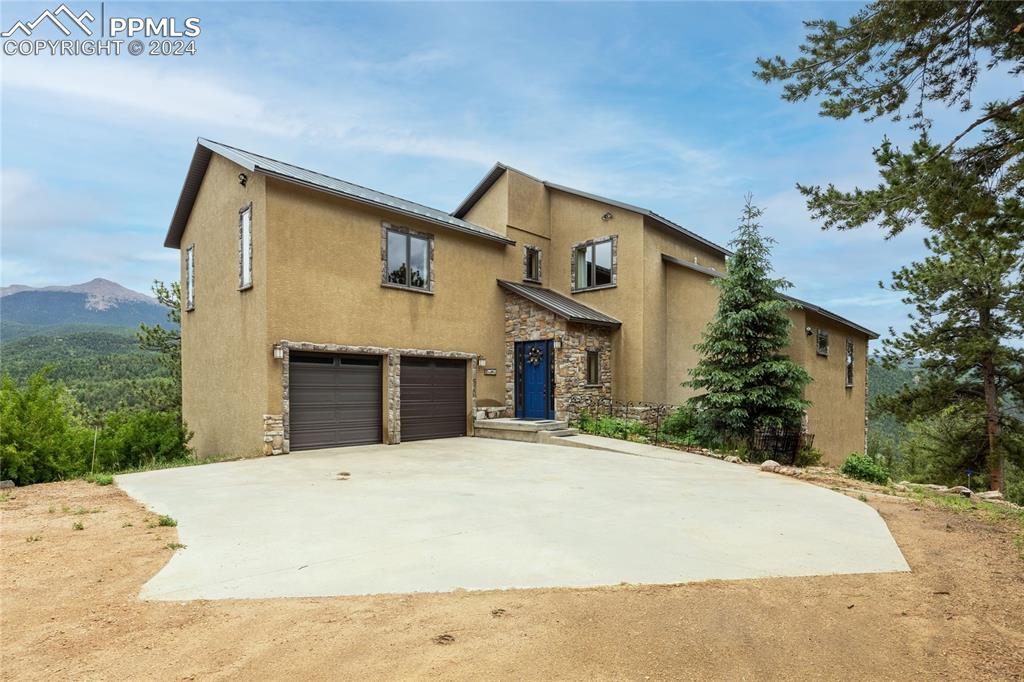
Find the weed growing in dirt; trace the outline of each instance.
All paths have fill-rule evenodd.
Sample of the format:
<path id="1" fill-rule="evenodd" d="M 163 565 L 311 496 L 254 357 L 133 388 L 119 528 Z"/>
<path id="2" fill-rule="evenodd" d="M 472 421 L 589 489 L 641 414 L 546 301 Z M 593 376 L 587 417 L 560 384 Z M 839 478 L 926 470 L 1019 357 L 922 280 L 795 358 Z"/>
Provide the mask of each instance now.
<path id="1" fill-rule="evenodd" d="M 177 521 L 173 518 L 167 515 L 160 515 L 158 521 L 158 526 L 171 527 L 177 526 Z"/>
<path id="2" fill-rule="evenodd" d="M 96 473 L 94 474 L 88 474 L 85 476 L 85 480 L 101 486 L 111 485 L 113 482 L 113 475 L 108 473 Z"/>
<path id="3" fill-rule="evenodd" d="M 132 527 L 134 525 L 130 522 L 127 522 L 127 521 L 122 524 L 122 528 Z"/>
<path id="4" fill-rule="evenodd" d="M 99 508 L 94 508 L 90 509 L 79 506 L 72 512 L 76 515 L 84 515 L 89 514 L 98 513 L 103 510 Z"/>
<path id="5" fill-rule="evenodd" d="M 84 526 L 81 522 L 75 521 L 72 526 L 72 530 L 74 530 L 79 531 L 84 530 Z"/>
<path id="6" fill-rule="evenodd" d="M 6 492 L 2 493 L 0 493 L 0 503 L 8 501 L 11 497 L 10 493 Z"/>
<path id="7" fill-rule="evenodd" d="M 38 535 L 33 535 L 26 538 L 26 542 L 33 543 L 31 542 L 36 542 L 41 541 L 42 537 Z"/>
<path id="8" fill-rule="evenodd" d="M 868 498 L 865 494 L 861 493 L 862 494 L 859 494 L 857 499 L 862 502 L 868 502 Z"/>
<path id="9" fill-rule="evenodd" d="M 48 509 L 48 513 L 52 514 L 56 512 L 55 507 L 51 506 Z"/>
<path id="10" fill-rule="evenodd" d="M 167 548 L 173 550 L 183 549 L 187 547 L 185 544 L 177 543 L 178 542 L 173 542 L 166 545 Z"/>

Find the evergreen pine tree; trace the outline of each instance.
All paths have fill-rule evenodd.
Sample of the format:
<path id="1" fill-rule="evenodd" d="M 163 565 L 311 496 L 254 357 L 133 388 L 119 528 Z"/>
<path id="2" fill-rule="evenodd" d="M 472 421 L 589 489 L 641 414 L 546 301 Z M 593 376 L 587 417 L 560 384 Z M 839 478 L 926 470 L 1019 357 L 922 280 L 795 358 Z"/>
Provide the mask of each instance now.
<path id="1" fill-rule="evenodd" d="M 803 398 L 803 390 L 811 380 L 808 372 L 780 352 L 788 344 L 791 322 L 787 314 L 792 305 L 779 292 L 791 285 L 783 279 L 773 278 L 770 260 L 772 239 L 762 235 L 758 219 L 764 211 L 754 205 L 748 194 L 736 236 L 730 243 L 735 253 L 729 260 L 726 275 L 714 282 L 720 291 L 717 313 L 704 332 L 703 341 L 695 347 L 702 356 L 685 385 L 704 392 L 689 401 L 700 414 L 698 432 L 704 442 L 736 445 L 748 440 L 756 429 L 798 427 L 809 402 Z"/>

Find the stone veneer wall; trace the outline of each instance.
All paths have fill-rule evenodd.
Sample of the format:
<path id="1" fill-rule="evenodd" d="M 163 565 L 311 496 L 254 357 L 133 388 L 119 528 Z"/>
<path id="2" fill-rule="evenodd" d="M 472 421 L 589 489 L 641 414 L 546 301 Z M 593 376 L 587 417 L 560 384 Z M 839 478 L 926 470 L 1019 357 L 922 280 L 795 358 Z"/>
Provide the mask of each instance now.
<path id="1" fill-rule="evenodd" d="M 275 345 L 282 350 L 282 401 L 283 413 L 279 415 L 264 415 L 264 454 L 280 454 L 290 452 L 290 401 L 289 397 L 290 373 L 289 359 L 291 351 L 373 355 L 381 356 L 386 374 L 386 380 L 384 385 L 386 404 L 384 419 L 386 427 L 388 444 L 401 443 L 400 422 L 401 399 L 400 390 L 401 356 L 409 356 L 467 360 L 471 376 L 471 394 L 469 408 L 469 415 L 476 415 L 477 373 L 477 354 L 460 352 L 405 348 L 392 348 L 290 341 L 282 340 Z"/>
<path id="2" fill-rule="evenodd" d="M 611 362 L 611 330 L 607 328 L 572 324 L 528 300 L 508 291 L 505 300 L 505 324 L 506 350 L 505 354 L 506 398 L 505 416 L 512 417 L 515 412 L 515 373 L 514 350 L 516 341 L 554 339 L 555 387 L 555 419 L 576 419 L 582 409 L 593 403 L 611 400 L 612 369 Z M 600 352 L 600 384 L 591 385 L 586 384 L 586 353 L 589 349 Z"/>

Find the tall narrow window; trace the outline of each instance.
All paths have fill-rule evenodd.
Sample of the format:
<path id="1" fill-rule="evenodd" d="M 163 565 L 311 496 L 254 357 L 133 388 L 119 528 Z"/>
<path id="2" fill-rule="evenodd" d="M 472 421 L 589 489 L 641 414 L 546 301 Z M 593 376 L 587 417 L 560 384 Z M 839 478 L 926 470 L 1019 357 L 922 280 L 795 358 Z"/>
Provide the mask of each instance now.
<path id="1" fill-rule="evenodd" d="M 574 248 L 573 267 L 574 272 L 573 289 L 578 290 L 612 285 L 615 281 L 613 251 L 613 238 L 582 244 Z"/>
<path id="2" fill-rule="evenodd" d="M 391 284 L 430 291 L 430 256 L 431 246 L 429 237 L 411 234 L 403 231 L 388 229 L 386 241 L 386 271 L 385 281 Z"/>
<path id="3" fill-rule="evenodd" d="M 185 261 L 186 270 L 185 277 L 186 299 L 186 310 L 190 310 L 194 309 L 195 303 L 195 273 L 194 250 L 194 245 L 190 245 L 186 250 Z"/>
<path id="4" fill-rule="evenodd" d="M 526 246 L 524 249 L 524 279 L 532 281 L 541 281 L 540 256 L 540 250 L 531 246 Z"/>
<path id="5" fill-rule="evenodd" d="M 846 341 L 846 388 L 852 388 L 854 384 L 854 344 L 852 340 L 848 339 Z"/>
<path id="6" fill-rule="evenodd" d="M 592 385 L 596 385 L 601 383 L 600 378 L 600 355 L 598 351 L 589 350 L 586 354 L 586 359 L 587 363 L 586 370 L 586 383 Z"/>
<path id="7" fill-rule="evenodd" d="M 240 235 L 239 244 L 240 274 L 239 289 L 246 289 L 252 287 L 252 251 L 253 247 L 252 240 L 252 208 L 251 204 L 240 212 Z"/>
<path id="8" fill-rule="evenodd" d="M 816 335 L 816 349 L 818 355 L 827 356 L 829 355 L 829 333 L 818 328 Z"/>

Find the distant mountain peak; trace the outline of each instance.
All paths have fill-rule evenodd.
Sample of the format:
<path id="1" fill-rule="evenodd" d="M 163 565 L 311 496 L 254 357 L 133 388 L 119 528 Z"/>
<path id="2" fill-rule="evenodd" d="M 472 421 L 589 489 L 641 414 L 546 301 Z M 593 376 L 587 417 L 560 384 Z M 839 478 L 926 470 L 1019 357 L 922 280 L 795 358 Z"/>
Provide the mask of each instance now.
<path id="1" fill-rule="evenodd" d="M 0 297 L 29 292 L 63 292 L 87 295 L 86 308 L 93 310 L 105 310 L 112 307 L 116 307 L 119 302 L 137 302 L 156 303 L 154 298 L 130 289 L 110 280 L 98 277 L 84 283 L 72 285 L 59 285 L 40 287 L 34 287 L 16 284 L 5 287 L 0 287 Z"/>

